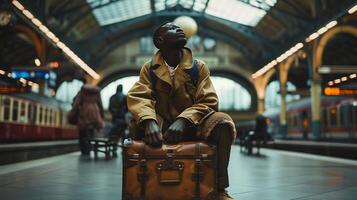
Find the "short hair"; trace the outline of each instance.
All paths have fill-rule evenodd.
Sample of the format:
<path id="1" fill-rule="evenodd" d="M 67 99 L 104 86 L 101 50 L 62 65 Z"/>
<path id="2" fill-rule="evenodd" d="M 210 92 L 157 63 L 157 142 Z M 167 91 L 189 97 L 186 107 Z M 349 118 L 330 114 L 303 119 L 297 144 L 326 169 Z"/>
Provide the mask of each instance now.
<path id="1" fill-rule="evenodd" d="M 169 21 L 165 21 L 165 22 L 161 24 L 157 27 L 156 28 L 154 31 L 153 38 L 153 42 L 155 46 L 155 47 L 159 49 L 160 46 L 159 45 L 156 40 L 156 37 L 157 39 L 160 33 L 161 28 L 165 25 L 169 23 L 173 23 Z"/>

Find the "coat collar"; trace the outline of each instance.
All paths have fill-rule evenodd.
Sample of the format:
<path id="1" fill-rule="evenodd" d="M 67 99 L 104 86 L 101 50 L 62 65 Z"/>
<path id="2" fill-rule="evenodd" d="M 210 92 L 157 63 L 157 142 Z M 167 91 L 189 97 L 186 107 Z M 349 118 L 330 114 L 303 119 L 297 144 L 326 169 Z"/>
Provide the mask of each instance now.
<path id="1" fill-rule="evenodd" d="M 189 75 L 184 71 L 192 68 L 193 64 L 192 66 L 193 61 L 192 52 L 189 48 L 186 47 L 182 49 L 183 55 L 183 56 L 177 70 L 176 69 L 175 76 L 175 88 L 177 88 L 183 83 L 190 79 Z M 154 54 L 152 65 L 156 65 L 157 67 L 154 71 L 155 75 L 160 79 L 166 82 L 172 87 L 173 85 L 169 74 L 168 67 L 165 62 L 163 58 L 160 50 Z"/>

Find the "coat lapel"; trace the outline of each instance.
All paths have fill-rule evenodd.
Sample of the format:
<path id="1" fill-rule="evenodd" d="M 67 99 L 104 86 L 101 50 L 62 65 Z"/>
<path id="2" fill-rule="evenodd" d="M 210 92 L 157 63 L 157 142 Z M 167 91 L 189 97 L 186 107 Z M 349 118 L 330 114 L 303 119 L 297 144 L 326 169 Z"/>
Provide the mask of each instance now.
<path id="1" fill-rule="evenodd" d="M 189 69 L 192 68 L 193 59 L 192 57 L 192 53 L 189 48 L 184 48 L 183 51 L 183 57 L 178 68 L 175 73 L 175 79 L 174 77 L 175 85 L 174 83 L 175 87 L 174 90 L 177 90 L 183 84 L 188 81 L 190 81 L 190 76 L 184 71 Z M 169 84 L 173 88 L 173 84 L 170 77 L 168 69 L 161 55 L 161 51 L 158 51 L 155 55 L 153 59 L 153 64 L 156 64 L 160 66 L 158 68 L 154 70 L 154 72 L 158 79 L 160 79 L 165 82 Z"/>

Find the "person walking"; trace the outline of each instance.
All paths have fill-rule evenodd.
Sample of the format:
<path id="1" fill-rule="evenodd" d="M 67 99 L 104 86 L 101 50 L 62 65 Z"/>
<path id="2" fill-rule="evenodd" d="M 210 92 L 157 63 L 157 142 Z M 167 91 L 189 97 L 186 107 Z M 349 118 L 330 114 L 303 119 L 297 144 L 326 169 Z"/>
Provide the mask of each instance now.
<path id="1" fill-rule="evenodd" d="M 85 84 L 77 94 L 74 98 L 72 106 L 72 110 L 70 112 L 69 118 L 73 118 L 71 121 L 77 125 L 79 132 L 79 145 L 82 155 L 89 155 L 90 151 L 90 147 L 89 140 L 94 137 L 95 132 L 99 130 L 104 127 L 104 115 L 102 103 L 99 88 L 93 85 Z"/>

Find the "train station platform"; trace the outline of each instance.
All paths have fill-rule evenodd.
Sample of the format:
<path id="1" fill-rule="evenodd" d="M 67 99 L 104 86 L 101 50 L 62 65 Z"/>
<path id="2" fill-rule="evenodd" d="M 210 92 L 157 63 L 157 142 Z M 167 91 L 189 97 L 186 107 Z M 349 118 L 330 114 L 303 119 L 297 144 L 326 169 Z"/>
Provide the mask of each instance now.
<path id="1" fill-rule="evenodd" d="M 357 161 L 306 154 L 267 149 L 262 149 L 260 156 L 250 156 L 240 152 L 239 146 L 234 145 L 232 149 L 230 168 L 230 180 L 231 184 L 229 191 L 237 200 L 284 200 L 293 199 L 316 200 L 320 199 L 329 200 L 341 199 L 345 200 L 354 199 L 357 195 Z M 26 200 L 37 200 L 41 199 L 52 200 L 99 200 L 117 200 L 121 198 L 122 163 L 120 153 L 118 158 L 106 160 L 102 153 L 98 159 L 92 157 L 82 157 L 76 152 L 58 156 L 13 164 L 0 166 L 0 189 L 1 199 Z"/>

